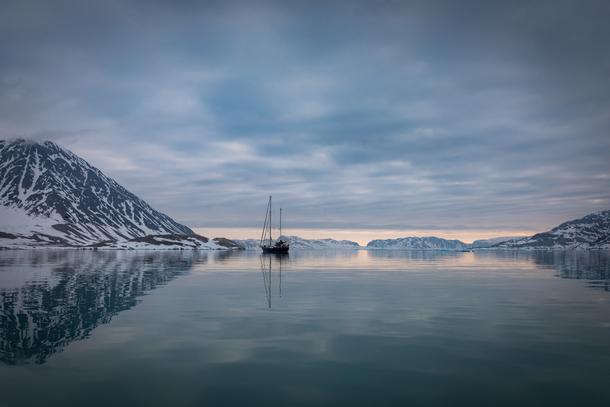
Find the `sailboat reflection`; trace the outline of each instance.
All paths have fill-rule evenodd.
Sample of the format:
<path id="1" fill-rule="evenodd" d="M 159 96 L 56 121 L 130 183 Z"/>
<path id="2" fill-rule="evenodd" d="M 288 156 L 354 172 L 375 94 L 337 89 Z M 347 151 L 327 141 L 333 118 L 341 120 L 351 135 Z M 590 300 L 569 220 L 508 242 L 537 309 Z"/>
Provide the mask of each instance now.
<path id="1" fill-rule="evenodd" d="M 264 253 L 260 255 L 260 263 L 263 280 L 267 302 L 267 306 L 270 310 L 272 306 L 273 288 L 272 281 L 272 274 L 274 261 L 278 263 L 279 267 L 278 284 L 278 297 L 282 299 L 282 261 L 288 257 L 287 253 L 279 254 Z"/>

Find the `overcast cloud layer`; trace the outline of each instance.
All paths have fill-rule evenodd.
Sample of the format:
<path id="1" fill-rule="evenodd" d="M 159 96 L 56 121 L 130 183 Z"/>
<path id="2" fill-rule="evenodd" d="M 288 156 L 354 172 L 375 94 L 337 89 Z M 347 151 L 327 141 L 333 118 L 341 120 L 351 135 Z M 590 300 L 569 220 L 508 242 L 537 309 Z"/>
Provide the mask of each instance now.
<path id="1" fill-rule="evenodd" d="M 558 222 L 610 207 L 610 1 L 471 2 L 467 1 L 230 2 L 110 1 L 17 1 L 2 1 L 0 16 L 0 138 L 51 139 L 71 149 L 159 209 L 190 226 L 259 226 L 269 193 L 286 209 L 293 227 L 432 229 L 544 229 Z"/>

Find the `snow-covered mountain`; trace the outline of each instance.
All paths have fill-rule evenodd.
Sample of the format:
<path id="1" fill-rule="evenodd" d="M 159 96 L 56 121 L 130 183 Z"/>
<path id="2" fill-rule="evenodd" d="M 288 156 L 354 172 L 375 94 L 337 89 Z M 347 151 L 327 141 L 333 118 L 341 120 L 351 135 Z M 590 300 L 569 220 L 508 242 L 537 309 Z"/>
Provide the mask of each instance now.
<path id="1" fill-rule="evenodd" d="M 582 218 L 566 222 L 558 226 L 547 232 L 539 233 L 533 236 L 509 242 L 502 243 L 497 247 L 510 248 L 539 248 L 562 249 L 610 249 L 610 210 L 590 214 Z"/>
<path id="2" fill-rule="evenodd" d="M 36 142 L 21 140 L 0 140 L 0 246 L 10 247 L 55 245 L 66 246 L 84 246 L 106 242 L 127 241 L 153 235 L 195 236 L 191 229 L 176 222 L 166 215 L 156 210 L 84 160 L 66 149 L 50 141 Z M 204 246 L 208 245 L 207 238 L 195 239 Z"/>
<path id="3" fill-rule="evenodd" d="M 234 242 L 239 245 L 242 249 L 249 250 L 260 250 L 259 239 L 233 239 Z"/>
<path id="4" fill-rule="evenodd" d="M 304 249 L 308 250 L 333 249 L 357 249 L 362 247 L 358 243 L 347 240 L 337 240 L 328 238 L 324 239 L 306 239 L 296 236 L 285 236 L 283 235 L 279 237 L 290 244 L 291 249 Z M 259 241 L 258 239 L 247 239 L 243 240 L 233 240 L 246 250 L 260 250 Z"/>
<path id="5" fill-rule="evenodd" d="M 346 248 L 353 249 L 361 248 L 359 244 L 355 242 L 347 240 L 337 240 L 329 238 L 321 239 L 306 239 L 295 236 L 280 236 L 281 239 L 289 242 L 291 248 L 300 249 L 342 249 Z"/>
<path id="6" fill-rule="evenodd" d="M 429 250 L 464 250 L 469 248 L 469 245 L 458 240 L 448 240 L 436 237 L 403 237 L 405 238 L 386 239 L 372 240 L 367 244 L 367 248 L 372 249 L 406 249 Z"/>
<path id="7" fill-rule="evenodd" d="M 499 237 L 486 239 L 476 240 L 468 246 L 473 249 L 482 248 L 490 248 L 498 245 L 502 243 L 514 241 L 524 238 L 526 236 L 514 236 L 510 237 Z"/>

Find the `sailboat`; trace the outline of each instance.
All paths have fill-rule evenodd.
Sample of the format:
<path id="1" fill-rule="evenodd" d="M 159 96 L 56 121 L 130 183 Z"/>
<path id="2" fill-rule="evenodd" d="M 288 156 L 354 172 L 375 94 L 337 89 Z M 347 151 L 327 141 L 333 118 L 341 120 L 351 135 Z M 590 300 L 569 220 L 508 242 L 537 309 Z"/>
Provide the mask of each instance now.
<path id="1" fill-rule="evenodd" d="M 278 240 L 274 241 L 272 237 L 272 198 L 270 195 L 269 198 L 265 219 L 261 236 L 260 245 L 264 253 L 288 253 L 289 249 L 289 243 L 281 239 L 282 233 L 281 234 L 282 222 L 282 210 L 280 207 L 280 237 Z"/>

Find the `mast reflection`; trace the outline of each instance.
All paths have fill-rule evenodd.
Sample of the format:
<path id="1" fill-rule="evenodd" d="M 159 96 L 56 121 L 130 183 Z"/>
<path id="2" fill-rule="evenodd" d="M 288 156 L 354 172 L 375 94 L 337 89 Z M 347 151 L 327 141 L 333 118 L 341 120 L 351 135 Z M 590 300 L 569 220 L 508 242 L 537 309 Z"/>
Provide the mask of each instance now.
<path id="1" fill-rule="evenodd" d="M 273 286 L 272 282 L 273 270 L 273 262 L 277 263 L 278 270 L 277 274 L 278 284 L 277 282 L 278 297 L 282 298 L 282 262 L 287 259 L 289 255 L 285 253 L 265 253 L 260 255 L 260 266 L 265 292 L 267 303 L 267 308 L 272 309 Z"/>

